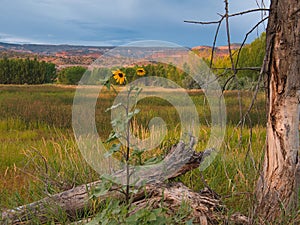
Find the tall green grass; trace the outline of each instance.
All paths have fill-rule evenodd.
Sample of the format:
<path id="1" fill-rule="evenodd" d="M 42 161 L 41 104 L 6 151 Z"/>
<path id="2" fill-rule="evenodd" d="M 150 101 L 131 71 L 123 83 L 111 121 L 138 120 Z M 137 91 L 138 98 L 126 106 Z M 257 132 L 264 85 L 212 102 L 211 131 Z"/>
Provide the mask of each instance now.
<path id="1" fill-rule="evenodd" d="M 72 104 L 75 91 L 75 87 L 63 87 L 51 85 L 41 85 L 37 86 L 0 86 L 0 181 L 0 209 L 13 207 L 34 201 L 53 193 L 69 189 L 76 185 L 89 182 L 98 179 L 99 175 L 91 169 L 82 157 L 74 139 L 71 123 Z M 265 141 L 265 118 L 264 93 L 259 93 L 258 98 L 250 114 L 251 121 L 246 119 L 242 130 L 236 126 L 240 119 L 240 110 L 245 113 L 252 101 L 251 92 L 241 92 L 243 104 L 241 110 L 240 108 L 236 92 L 225 92 L 225 98 L 227 109 L 227 125 L 226 136 L 219 154 L 211 166 L 201 173 L 197 169 L 177 178 L 194 190 L 199 190 L 208 185 L 222 196 L 223 200 L 232 211 L 240 211 L 247 215 L 249 213 L 253 197 L 252 193 L 258 173 Z M 164 140 L 157 149 L 147 154 L 165 154 L 173 144 L 177 143 L 180 137 L 180 121 L 177 112 L 167 101 L 157 98 L 147 98 L 140 101 L 137 107 L 141 110 L 136 119 L 136 134 L 141 137 L 146 137 L 150 134 L 147 126 L 150 119 L 158 116 L 164 119 L 168 127 L 168 134 Z M 210 132 L 209 126 L 210 114 L 204 94 L 199 91 L 189 93 L 197 108 L 201 124 L 197 151 L 201 151 L 205 148 Z M 113 93 L 106 91 L 99 98 L 95 116 L 100 137 L 105 140 L 111 131 L 110 113 L 104 111 L 113 104 L 114 97 Z"/>

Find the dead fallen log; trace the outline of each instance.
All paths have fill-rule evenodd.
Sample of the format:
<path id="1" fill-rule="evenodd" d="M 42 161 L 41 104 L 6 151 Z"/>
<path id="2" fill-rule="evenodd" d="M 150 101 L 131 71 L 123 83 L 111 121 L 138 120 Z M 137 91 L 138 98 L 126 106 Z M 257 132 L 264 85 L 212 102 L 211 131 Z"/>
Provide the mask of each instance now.
<path id="1" fill-rule="evenodd" d="M 167 210 L 165 215 L 172 217 L 178 215 L 178 212 L 183 213 L 181 222 L 185 222 L 192 219 L 193 224 L 210 225 L 228 224 L 237 225 L 245 225 L 250 224 L 250 219 L 239 213 L 234 213 L 229 216 L 225 216 L 228 212 L 227 208 L 222 203 L 220 197 L 207 188 L 205 188 L 200 192 L 195 192 L 181 183 L 177 182 L 177 183 L 172 182 L 170 183 L 161 183 L 149 184 L 144 187 L 142 191 L 137 194 L 133 202 L 133 210 L 128 215 L 132 215 L 143 209 L 151 210 L 158 208 L 163 208 Z M 86 218 L 86 219 L 69 224 L 71 225 L 83 225 L 91 221 L 93 218 Z M 187 207 L 183 212 L 182 206 L 184 202 Z"/>
<path id="2" fill-rule="evenodd" d="M 145 190 L 143 193 L 143 197 L 138 200 L 132 203 L 137 207 L 129 214 L 133 214 L 142 209 L 146 208 L 150 208 L 152 209 L 164 207 L 166 209 L 168 209 L 167 214 L 172 217 L 177 214 L 181 207 L 183 202 L 187 204 L 190 210 L 189 214 L 183 219 L 188 220 L 193 219 L 193 224 L 209 225 L 222 224 L 243 224 L 241 225 L 249 224 L 249 219 L 246 217 L 238 213 L 233 214 L 229 217 L 230 218 L 226 217 L 227 211 L 226 207 L 222 203 L 220 197 L 210 190 L 206 188 L 200 192 L 196 192 L 190 189 L 181 183 L 177 182 L 178 183 L 166 183 L 152 184 L 146 185 Z"/>
<path id="3" fill-rule="evenodd" d="M 38 220 L 42 223 L 46 222 L 51 218 L 55 218 L 55 215 L 61 211 L 66 212 L 68 216 L 72 217 L 82 210 L 90 207 L 90 193 L 93 188 L 101 183 L 101 180 L 91 183 L 82 185 L 66 191 L 45 198 L 39 201 L 18 207 L 14 209 L 4 211 L 2 214 L 1 224 L 23 224 L 33 219 Z M 148 185 L 154 183 L 171 179 L 183 174 L 199 166 L 206 156 L 210 155 L 213 149 L 208 149 L 203 152 L 197 153 L 193 150 L 193 145 L 194 141 L 193 138 L 188 146 L 184 143 L 180 142 L 175 146 L 171 150 L 164 160 L 156 165 L 151 167 L 149 170 L 143 170 L 131 171 L 135 177 L 139 177 L 139 181 L 135 184 L 138 186 L 144 182 Z M 119 171 L 112 175 L 120 180 L 126 176 L 126 171 Z M 112 191 L 103 196 L 100 197 L 104 199 L 108 197 L 120 195 L 117 191 Z"/>
<path id="4" fill-rule="evenodd" d="M 134 214 L 143 209 L 152 210 L 152 209 L 163 208 L 166 216 L 173 217 L 180 212 L 186 214 L 182 219 L 186 221 L 192 219 L 193 224 L 209 224 L 211 225 L 220 224 L 220 222 L 227 222 L 224 212 L 227 211 L 225 206 L 221 202 L 220 197 L 216 197 L 216 195 L 206 188 L 200 192 L 195 192 L 179 182 L 159 183 L 148 184 L 144 186 L 142 191 L 138 192 L 133 202 L 133 210 L 129 212 L 129 216 Z M 81 221 L 77 221 L 71 224 L 73 225 L 80 225 L 85 224 L 92 219 L 88 219 Z M 186 204 L 186 209 L 182 208 L 183 204 Z"/>
<path id="5" fill-rule="evenodd" d="M 249 219 L 239 213 L 234 213 L 227 217 L 228 212 L 227 208 L 222 204 L 220 196 L 206 188 L 200 192 L 195 192 L 179 182 L 161 183 L 146 184 L 143 188 L 144 189 L 136 194 L 132 204 L 134 208 L 129 213 L 130 216 L 143 209 L 150 210 L 159 208 L 163 208 L 165 210 L 165 214 L 171 218 L 181 213 L 182 223 L 192 219 L 193 224 L 209 225 L 226 224 L 245 225 L 250 223 Z M 76 221 L 70 225 L 83 225 L 92 220 L 90 217 L 81 221 Z M 186 208 L 182 208 L 183 204 L 185 204 Z"/>

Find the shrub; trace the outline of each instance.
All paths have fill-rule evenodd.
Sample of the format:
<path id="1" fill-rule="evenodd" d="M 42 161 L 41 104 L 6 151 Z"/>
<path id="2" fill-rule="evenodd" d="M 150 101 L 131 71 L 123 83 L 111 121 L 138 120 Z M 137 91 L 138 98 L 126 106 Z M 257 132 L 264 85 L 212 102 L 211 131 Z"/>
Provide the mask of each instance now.
<path id="1" fill-rule="evenodd" d="M 81 66 L 71 66 L 73 67 L 68 67 L 61 70 L 58 74 L 58 81 L 59 83 L 73 85 L 78 84 L 78 83 L 85 72 L 86 70 L 87 69 Z"/>

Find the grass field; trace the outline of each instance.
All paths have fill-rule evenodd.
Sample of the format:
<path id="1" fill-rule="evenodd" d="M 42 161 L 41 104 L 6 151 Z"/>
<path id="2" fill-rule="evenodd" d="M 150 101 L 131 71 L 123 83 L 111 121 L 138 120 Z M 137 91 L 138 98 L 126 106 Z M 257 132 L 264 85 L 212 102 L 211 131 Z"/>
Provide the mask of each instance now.
<path id="1" fill-rule="evenodd" d="M 37 200 L 49 194 L 69 189 L 76 185 L 89 182 L 98 179 L 99 175 L 90 168 L 82 157 L 75 141 L 71 125 L 72 107 L 75 87 L 65 87 L 49 85 L 39 86 L 0 86 L 0 209 L 10 208 Z M 260 165 L 265 142 L 265 127 L 266 117 L 263 93 L 259 93 L 257 100 L 250 114 L 246 119 L 242 129 L 236 126 L 240 119 L 240 109 L 237 91 L 225 92 L 225 98 L 227 110 L 227 125 L 225 138 L 220 153 L 211 166 L 202 173 L 204 178 L 209 186 L 222 196 L 223 201 L 232 212 L 239 211 L 248 215 L 253 197 L 252 194 Z M 147 133 L 147 123 L 152 117 L 161 116 L 167 124 L 169 133 L 156 151 L 162 152 L 169 148 L 179 140 L 180 129 L 179 125 L 180 121 L 175 109 L 165 100 L 157 98 L 145 98 L 138 103 L 138 107 L 142 111 L 137 117 L 138 127 L 141 133 Z M 203 93 L 199 91 L 190 91 L 190 95 L 197 108 L 201 124 L 199 141 L 197 151 L 203 150 L 209 137 L 209 130 L 210 113 Z M 112 93 L 107 91 L 100 96 L 97 104 L 96 117 L 97 127 L 101 138 L 106 139 L 111 131 L 110 113 L 104 111 L 112 104 L 114 97 Z M 178 178 L 192 189 L 199 190 L 204 187 L 199 170 L 194 170 Z M 241 92 L 242 104 L 242 110 L 244 114 L 251 103 L 252 96 L 251 92 Z"/>

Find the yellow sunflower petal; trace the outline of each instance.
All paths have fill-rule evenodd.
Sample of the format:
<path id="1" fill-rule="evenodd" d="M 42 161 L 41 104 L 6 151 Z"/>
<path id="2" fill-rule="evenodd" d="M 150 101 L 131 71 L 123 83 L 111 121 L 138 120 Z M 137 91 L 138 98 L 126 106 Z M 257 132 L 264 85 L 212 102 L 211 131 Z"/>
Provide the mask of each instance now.
<path id="1" fill-rule="evenodd" d="M 115 78 L 116 83 L 123 84 L 125 82 L 126 78 L 125 72 L 124 74 L 121 70 L 115 70 L 117 71 L 112 71 L 113 75 L 114 80 Z"/>
<path id="2" fill-rule="evenodd" d="M 146 72 L 144 68 L 137 68 L 136 73 L 138 74 L 136 75 L 143 76 L 147 73 Z"/>

